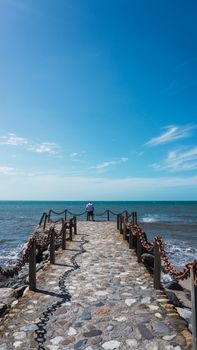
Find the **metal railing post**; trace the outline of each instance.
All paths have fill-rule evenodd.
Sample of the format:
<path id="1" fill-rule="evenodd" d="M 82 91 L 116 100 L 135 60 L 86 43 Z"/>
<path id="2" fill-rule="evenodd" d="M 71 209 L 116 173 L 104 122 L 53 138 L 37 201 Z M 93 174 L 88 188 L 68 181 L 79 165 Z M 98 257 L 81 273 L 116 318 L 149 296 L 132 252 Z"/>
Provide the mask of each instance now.
<path id="1" fill-rule="evenodd" d="M 136 224 L 134 222 L 134 212 L 131 213 L 132 219 L 132 225 Z"/>
<path id="2" fill-rule="evenodd" d="M 135 220 L 134 218 L 135 224 L 136 226 L 137 224 L 137 212 L 133 213 L 135 214 Z"/>
<path id="3" fill-rule="evenodd" d="M 44 226 L 44 230 L 46 227 L 46 223 L 48 216 L 49 215 L 45 214 L 43 228 Z"/>
<path id="4" fill-rule="evenodd" d="M 160 288 L 161 290 L 161 259 L 159 250 L 159 246 L 156 241 L 154 245 L 154 288 L 159 290 Z"/>
<path id="5" fill-rule="evenodd" d="M 138 263 L 141 263 L 142 261 L 141 257 L 142 253 L 142 246 L 139 235 L 137 235 L 137 259 Z"/>
<path id="6" fill-rule="evenodd" d="M 67 225 L 65 221 L 63 230 L 62 235 L 62 250 L 65 250 L 66 248 L 66 227 Z"/>
<path id="7" fill-rule="evenodd" d="M 50 243 L 50 264 L 55 264 L 55 233 L 54 229 L 51 230 Z"/>
<path id="8" fill-rule="evenodd" d="M 70 238 L 69 236 L 70 240 L 71 242 L 72 240 L 72 228 L 73 224 L 72 223 L 72 219 L 70 219 L 69 226 L 69 232 Z"/>
<path id="9" fill-rule="evenodd" d="M 120 216 L 120 234 L 123 234 L 123 226 L 122 228 L 123 224 L 123 218 L 121 214 Z"/>
<path id="10" fill-rule="evenodd" d="M 117 230 L 119 230 L 119 224 L 120 218 L 120 214 L 117 214 Z"/>
<path id="11" fill-rule="evenodd" d="M 33 240 L 32 245 L 30 252 L 29 259 L 29 290 L 34 291 L 36 290 L 36 244 L 35 240 Z"/>
<path id="12" fill-rule="evenodd" d="M 65 222 L 67 219 L 67 210 L 65 208 L 64 217 Z"/>
<path id="13" fill-rule="evenodd" d="M 192 350 L 197 350 L 197 288 L 194 282 L 195 282 L 195 279 L 197 267 L 196 265 L 190 270 L 191 284 L 191 293 L 192 311 Z"/>
<path id="14" fill-rule="evenodd" d="M 109 221 L 109 210 L 107 210 L 107 221 Z"/>
<path id="15" fill-rule="evenodd" d="M 51 210 L 49 210 L 48 215 L 48 222 L 50 222 Z"/>
<path id="16" fill-rule="evenodd" d="M 126 219 L 124 219 L 123 228 L 123 239 L 126 240 L 127 232 L 127 223 Z"/>
<path id="17" fill-rule="evenodd" d="M 77 232 L 77 220 L 75 215 L 73 219 L 74 223 L 74 233 L 76 236 Z"/>
<path id="18" fill-rule="evenodd" d="M 131 228 L 129 228 L 129 249 L 133 249 L 134 248 L 133 235 Z"/>

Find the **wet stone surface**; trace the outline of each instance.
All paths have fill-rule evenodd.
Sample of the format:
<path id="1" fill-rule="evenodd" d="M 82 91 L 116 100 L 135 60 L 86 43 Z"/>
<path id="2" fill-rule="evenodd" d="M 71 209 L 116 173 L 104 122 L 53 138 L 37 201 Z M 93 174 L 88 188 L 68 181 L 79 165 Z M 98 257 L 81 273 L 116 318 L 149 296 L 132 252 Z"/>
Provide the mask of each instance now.
<path id="1" fill-rule="evenodd" d="M 128 248 L 128 244 L 116 229 L 116 222 L 78 222 L 78 234 L 73 237 L 73 242 L 69 242 L 65 251 L 59 250 L 56 254 L 56 263 L 52 265 L 46 264 L 43 271 L 39 271 L 37 275 L 37 292 L 28 291 L 1 321 L 0 330 L 0 350 L 27 349 L 34 350 L 39 349 L 39 343 L 47 350 L 79 350 L 126 349 L 153 350 L 182 350 L 191 349 L 191 336 L 187 329 L 186 324 L 178 315 L 175 308 L 171 307 L 163 291 L 154 291 L 152 278 L 142 264 L 138 264 L 135 253 Z M 82 245 L 86 251 L 82 253 Z M 75 261 L 80 267 L 75 266 Z"/>

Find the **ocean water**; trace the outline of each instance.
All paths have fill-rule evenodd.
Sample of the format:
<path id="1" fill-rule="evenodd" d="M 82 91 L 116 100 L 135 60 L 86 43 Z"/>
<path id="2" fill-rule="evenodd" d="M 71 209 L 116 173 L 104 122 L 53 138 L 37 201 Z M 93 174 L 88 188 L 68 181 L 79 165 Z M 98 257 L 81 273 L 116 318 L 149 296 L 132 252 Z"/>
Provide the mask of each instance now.
<path id="1" fill-rule="evenodd" d="M 112 201 L 99 202 L 94 202 L 95 210 L 95 220 L 106 220 L 106 216 L 100 216 L 107 208 L 115 213 L 119 213 L 124 210 L 133 211 L 137 211 L 138 217 L 138 222 L 147 234 L 149 240 L 152 241 L 155 236 L 159 235 L 164 239 L 166 252 L 170 259 L 175 265 L 182 266 L 187 262 L 192 260 L 197 259 L 197 201 L 183 201 L 179 202 L 167 201 Z M 86 202 L 76 201 L 0 201 L 0 266 L 6 266 L 14 264 L 24 244 L 27 240 L 38 224 L 43 213 L 52 209 L 58 213 L 66 209 L 75 214 L 79 214 L 85 211 Z M 78 216 L 78 220 L 84 220 L 86 215 Z M 116 216 L 110 214 L 110 220 L 116 220 Z M 56 220 L 57 216 L 53 214 L 52 219 Z"/>

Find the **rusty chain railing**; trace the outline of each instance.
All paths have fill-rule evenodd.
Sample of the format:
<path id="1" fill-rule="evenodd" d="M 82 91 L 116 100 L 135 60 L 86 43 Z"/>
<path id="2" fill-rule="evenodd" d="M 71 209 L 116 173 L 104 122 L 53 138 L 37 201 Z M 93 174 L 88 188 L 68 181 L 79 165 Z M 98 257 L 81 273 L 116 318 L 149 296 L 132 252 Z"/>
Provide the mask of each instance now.
<path id="1" fill-rule="evenodd" d="M 55 262 L 55 239 L 61 239 L 62 243 L 62 249 L 66 249 L 66 232 L 68 231 L 69 234 L 67 238 L 68 239 L 72 240 L 73 234 L 77 234 L 77 225 L 76 216 L 67 221 L 60 219 L 54 221 L 50 219 L 47 213 L 43 213 L 39 223 L 39 227 L 44 229 L 44 235 L 35 234 L 29 239 L 23 252 L 21 258 L 19 258 L 14 266 L 6 268 L 0 267 L 0 274 L 7 278 L 14 277 L 14 275 L 18 275 L 22 268 L 29 262 L 29 286 L 30 290 L 36 290 L 36 249 L 42 252 L 49 248 L 50 252 L 50 264 Z M 62 224 L 60 230 L 56 230 L 55 224 L 59 224 L 58 223 Z M 49 222 L 47 227 L 47 221 Z"/>
<path id="2" fill-rule="evenodd" d="M 84 211 L 80 213 L 74 213 L 66 209 L 60 212 L 56 212 L 56 211 L 50 209 L 48 213 L 43 213 L 42 218 L 41 216 L 40 224 L 43 222 L 45 226 L 47 222 L 50 222 L 52 213 L 53 214 L 56 215 L 64 215 L 64 220 L 66 220 L 68 215 L 78 218 L 77 217 L 85 216 L 86 219 L 86 215 L 87 213 L 88 212 Z M 112 210 L 108 209 L 104 211 L 100 213 L 94 212 L 94 216 L 97 217 L 106 217 L 107 221 L 110 221 L 110 214 L 117 217 L 119 215 L 123 215 L 128 218 L 129 214 L 127 210 L 125 210 L 120 213 L 113 212 Z"/>
<path id="3" fill-rule="evenodd" d="M 164 242 L 160 236 L 156 236 L 152 242 L 148 242 L 147 236 L 141 227 L 137 223 L 137 212 L 132 212 L 129 216 L 131 219 L 130 223 L 128 220 L 128 216 L 124 217 L 123 215 L 119 214 L 117 220 L 117 229 L 119 229 L 121 234 L 123 234 L 123 238 L 129 240 L 129 249 L 136 248 L 137 258 L 138 262 L 142 262 L 141 256 L 144 250 L 153 253 L 154 263 L 153 275 L 154 281 L 154 289 L 161 289 L 161 272 L 162 262 L 165 269 L 165 272 L 173 276 L 178 280 L 183 280 L 191 278 L 191 291 L 192 313 L 192 350 L 197 350 L 197 261 L 195 260 L 189 262 L 178 272 L 169 259 L 165 252 L 164 246 Z"/>

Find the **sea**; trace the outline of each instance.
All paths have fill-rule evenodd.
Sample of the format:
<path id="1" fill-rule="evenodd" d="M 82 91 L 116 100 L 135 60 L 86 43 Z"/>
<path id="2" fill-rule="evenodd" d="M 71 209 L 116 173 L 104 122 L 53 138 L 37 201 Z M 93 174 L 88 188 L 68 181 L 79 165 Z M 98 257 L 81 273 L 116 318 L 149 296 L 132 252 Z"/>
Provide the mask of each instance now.
<path id="1" fill-rule="evenodd" d="M 110 210 L 110 220 L 116 220 L 116 214 L 126 210 L 129 212 L 137 211 L 138 223 L 146 233 L 149 241 L 153 240 L 155 236 L 160 235 L 164 241 L 165 251 L 172 263 L 177 266 L 183 266 L 188 262 L 197 259 L 197 201 L 94 201 L 95 213 L 95 221 L 107 220 L 107 216 L 104 214 L 105 210 Z M 61 212 L 67 209 L 70 213 L 78 215 L 78 220 L 85 220 L 86 218 L 84 213 L 86 202 L 82 201 L 0 201 L 0 266 L 4 267 L 13 266 L 19 257 L 23 247 L 37 226 L 43 213 L 47 212 L 51 209 L 56 212 Z M 56 220 L 65 215 L 59 216 L 53 214 L 52 219 Z"/>

